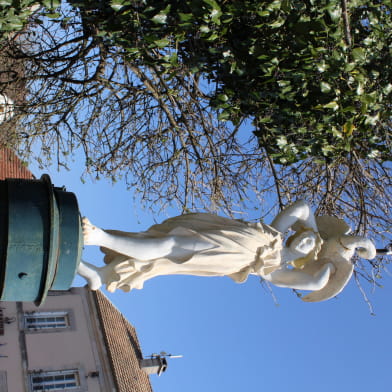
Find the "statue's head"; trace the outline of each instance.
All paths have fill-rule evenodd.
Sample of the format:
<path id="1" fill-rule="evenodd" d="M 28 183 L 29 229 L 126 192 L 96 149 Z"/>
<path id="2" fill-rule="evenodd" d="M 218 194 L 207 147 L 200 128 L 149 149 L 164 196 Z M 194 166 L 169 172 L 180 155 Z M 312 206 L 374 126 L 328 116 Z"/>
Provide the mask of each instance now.
<path id="1" fill-rule="evenodd" d="M 304 256 L 314 249 L 318 241 L 317 234 L 313 230 L 309 230 L 305 229 L 304 231 L 297 232 L 293 235 L 287 240 L 286 245 L 291 250 L 299 255 Z"/>
<path id="2" fill-rule="evenodd" d="M 311 229 L 305 228 L 301 228 L 296 231 L 293 235 L 288 238 L 286 242 L 286 246 L 292 253 L 298 256 L 295 260 L 291 262 L 294 268 L 301 269 L 308 263 L 313 261 L 317 259 L 318 254 L 321 249 L 323 241 L 320 235 Z"/>
<path id="3" fill-rule="evenodd" d="M 360 257 L 367 259 L 373 259 L 376 255 L 376 250 L 374 244 L 367 238 L 360 236 L 349 236 L 350 228 L 343 220 L 334 217 L 326 216 L 321 217 L 316 217 L 320 235 L 323 241 L 320 251 L 317 256 L 317 260 L 312 263 L 306 263 L 302 269 L 303 271 L 313 275 L 323 266 L 328 263 L 332 263 L 335 267 L 335 271 L 331 276 L 327 284 L 322 289 L 309 293 L 301 299 L 307 302 L 320 302 L 332 298 L 341 292 L 347 284 L 351 277 L 354 269 L 353 263 L 351 259 L 356 251 Z"/>

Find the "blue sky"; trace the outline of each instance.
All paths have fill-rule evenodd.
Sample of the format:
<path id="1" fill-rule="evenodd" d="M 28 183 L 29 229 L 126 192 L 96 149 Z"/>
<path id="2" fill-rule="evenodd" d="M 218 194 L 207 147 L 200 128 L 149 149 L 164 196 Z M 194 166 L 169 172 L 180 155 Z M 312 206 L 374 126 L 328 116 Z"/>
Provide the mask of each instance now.
<path id="1" fill-rule="evenodd" d="M 376 314 L 372 316 L 353 280 L 338 298 L 319 304 L 304 303 L 289 290 L 274 288 L 275 301 L 268 290 L 261 285 L 255 276 L 243 284 L 236 284 L 228 278 L 207 278 L 175 276 L 156 278 L 146 283 L 143 290 L 111 294 L 104 291 L 117 307 L 136 328 L 144 355 L 165 351 L 175 355 L 182 354 L 183 358 L 169 360 L 168 370 L 161 377 L 151 376 L 154 392 L 217 392 L 259 391 L 280 392 L 368 391 L 389 392 L 391 387 L 392 343 L 391 335 L 392 327 L 392 277 L 384 277 L 384 287 L 368 293 Z M 102 228 L 130 231 L 141 231 L 177 212 L 172 210 L 164 215 L 153 215 L 134 208 L 132 192 L 121 182 L 114 185 L 103 180 L 95 183 L 87 179 L 85 185 L 80 181 L 81 169 L 75 164 L 71 171 L 46 170 L 56 186 L 64 185 L 77 196 L 81 213 Z M 102 263 L 101 253 L 95 247 L 86 247 L 83 259 L 98 264 Z M 37 177 L 43 173 L 31 164 L 30 168 Z M 261 214 L 256 208 L 248 218 L 253 219 Z M 76 278 L 74 285 L 84 285 L 84 280 Z"/>

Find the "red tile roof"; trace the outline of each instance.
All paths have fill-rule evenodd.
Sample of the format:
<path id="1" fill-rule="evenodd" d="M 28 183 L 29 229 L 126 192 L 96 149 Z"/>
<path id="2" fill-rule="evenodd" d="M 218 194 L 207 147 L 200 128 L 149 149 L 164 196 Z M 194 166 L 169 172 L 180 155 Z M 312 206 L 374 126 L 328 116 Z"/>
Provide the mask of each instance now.
<path id="1" fill-rule="evenodd" d="M 117 385 L 117 392 L 152 392 L 152 390 L 148 375 L 139 367 L 139 360 L 143 358 L 135 329 L 124 317 L 102 292 L 98 290 L 92 293 L 96 304 L 99 317 L 101 322 L 103 334 L 109 356 L 109 360 L 112 368 L 114 379 Z"/>
<path id="2" fill-rule="evenodd" d="M 11 149 L 5 148 L 0 148 L 0 180 L 3 180 L 7 178 L 15 178 L 32 179 L 34 178 L 33 174 L 29 171 L 27 167 L 15 154 Z"/>

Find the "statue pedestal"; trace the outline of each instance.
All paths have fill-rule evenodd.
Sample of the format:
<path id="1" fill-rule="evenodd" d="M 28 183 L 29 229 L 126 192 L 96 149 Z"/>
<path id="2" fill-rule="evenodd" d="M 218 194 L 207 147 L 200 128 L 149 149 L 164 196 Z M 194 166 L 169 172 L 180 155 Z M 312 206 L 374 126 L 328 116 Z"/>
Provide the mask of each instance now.
<path id="1" fill-rule="evenodd" d="M 7 179 L 0 182 L 0 301 L 34 301 L 37 306 L 42 303 L 50 289 L 55 290 L 66 290 L 70 287 L 80 261 L 83 244 L 81 222 L 77 201 L 73 193 L 67 192 L 64 188 L 54 188 L 48 175 L 43 175 L 40 180 Z"/>

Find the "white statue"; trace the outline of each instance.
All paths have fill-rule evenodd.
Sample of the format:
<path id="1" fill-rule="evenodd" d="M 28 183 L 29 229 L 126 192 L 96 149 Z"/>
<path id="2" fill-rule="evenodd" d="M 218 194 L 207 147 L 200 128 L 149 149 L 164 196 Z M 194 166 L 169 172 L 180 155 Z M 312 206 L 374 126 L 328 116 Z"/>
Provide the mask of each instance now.
<path id="1" fill-rule="evenodd" d="M 172 218 L 153 226 L 145 232 L 134 233 L 106 230 L 102 230 L 91 224 L 87 218 L 83 218 L 83 232 L 85 245 L 99 245 L 104 253 L 106 266 L 98 267 L 85 262 L 81 262 L 77 272 L 87 280 L 91 289 L 95 290 L 105 283 L 108 291 L 141 289 L 146 280 L 162 275 L 228 276 L 237 282 L 244 282 L 249 275 L 257 275 L 277 286 L 312 291 L 301 299 L 310 302 L 322 301 L 337 295 L 345 287 L 353 272 L 353 265 L 351 259 L 357 247 L 360 256 L 370 260 L 376 256 L 376 249 L 370 240 L 362 237 L 347 235 L 350 229 L 343 220 L 328 216 L 315 217 L 310 208 L 304 201 L 298 201 L 279 213 L 270 225 L 233 220 L 206 213 L 187 214 Z M 283 246 L 283 236 L 290 228 L 294 231 Z"/>

